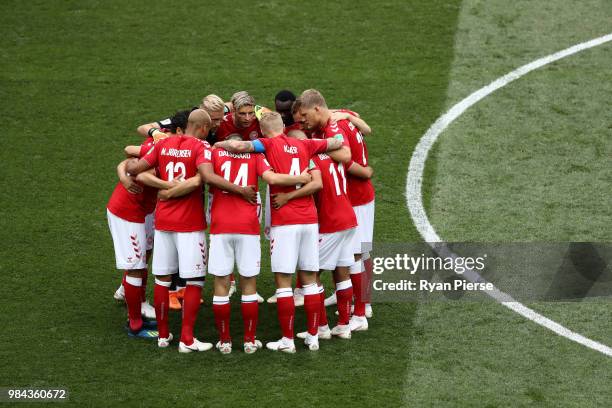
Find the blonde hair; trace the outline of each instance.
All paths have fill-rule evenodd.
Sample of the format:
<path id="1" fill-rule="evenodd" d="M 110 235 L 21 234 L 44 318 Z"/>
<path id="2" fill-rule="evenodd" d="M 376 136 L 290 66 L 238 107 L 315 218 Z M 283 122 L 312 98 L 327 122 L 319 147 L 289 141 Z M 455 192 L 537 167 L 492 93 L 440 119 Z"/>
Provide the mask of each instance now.
<path id="1" fill-rule="evenodd" d="M 218 96 L 214 94 L 211 94 L 204 97 L 200 106 L 201 109 L 206 110 L 208 113 L 224 109 L 224 103 L 222 99 Z"/>
<path id="2" fill-rule="evenodd" d="M 231 102 L 233 106 L 234 112 L 241 108 L 245 106 L 255 106 L 255 101 L 253 97 L 249 93 L 245 91 L 240 91 L 232 95 Z"/>
<path id="3" fill-rule="evenodd" d="M 275 133 L 282 133 L 284 126 L 281 115 L 277 112 L 266 112 L 262 114 L 262 115 L 259 121 L 261 130 L 264 134 Z"/>
<path id="4" fill-rule="evenodd" d="M 316 106 L 327 108 L 327 105 L 325 99 L 319 91 L 315 89 L 309 89 L 304 91 L 303 91 L 299 98 L 298 97 L 299 103 L 299 107 L 303 107 L 307 109 L 310 109 Z"/>

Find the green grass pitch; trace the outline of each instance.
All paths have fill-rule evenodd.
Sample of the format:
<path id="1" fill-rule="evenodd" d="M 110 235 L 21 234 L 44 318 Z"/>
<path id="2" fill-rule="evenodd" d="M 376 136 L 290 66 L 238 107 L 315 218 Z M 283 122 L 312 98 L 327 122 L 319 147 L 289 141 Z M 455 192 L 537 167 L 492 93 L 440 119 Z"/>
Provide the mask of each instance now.
<path id="1" fill-rule="evenodd" d="M 531 2 L 459 0 L 354 2 L 238 1 L 233 3 L 116 1 L 3 1 L 0 7 L 5 22 L 0 26 L 0 101 L 4 142 L 0 154 L 2 191 L 0 209 L 2 293 L 0 304 L 0 387 L 65 387 L 70 391 L 69 406 L 178 406 L 278 407 L 321 406 L 565 406 L 574 407 L 609 406 L 612 402 L 612 359 L 558 336 L 492 302 L 376 304 L 369 331 L 355 334 L 351 342 L 327 341 L 316 354 L 299 347 L 295 356 L 262 351 L 248 356 L 242 353 L 239 305 L 235 303 L 232 312 L 233 354 L 179 355 L 175 347 L 160 351 L 155 344 L 128 339 L 123 330 L 124 309 L 111 298 L 119 282 L 105 212 L 123 145 L 139 143 L 136 126 L 195 105 L 205 95 L 213 92 L 227 99 L 234 91 L 246 89 L 266 106 L 279 89 L 319 88 L 332 106 L 349 108 L 361 113 L 375 131 L 367 140 L 377 190 L 375 238 L 376 242 L 420 242 L 405 205 L 405 176 L 414 146 L 432 123 L 458 100 L 502 75 L 536 58 L 611 32 L 612 6 L 605 0 Z M 433 225 L 444 239 L 462 241 L 612 241 L 610 198 L 612 145 L 610 63 L 612 46 L 607 44 L 552 64 L 497 92 L 467 112 L 443 134 L 428 161 L 424 183 L 425 203 Z M 543 303 L 528 305 L 562 324 L 606 345 L 612 344 L 610 299 L 567 304 Z M 212 285 L 208 284 L 195 335 L 211 342 L 216 336 L 210 307 Z M 258 337 L 265 342 L 279 337 L 275 306 L 262 305 Z M 265 298 L 274 292 L 268 261 L 264 263 L 258 289 Z M 171 332 L 178 333 L 180 314 L 171 314 Z M 296 329 L 305 325 L 298 308 Z"/>

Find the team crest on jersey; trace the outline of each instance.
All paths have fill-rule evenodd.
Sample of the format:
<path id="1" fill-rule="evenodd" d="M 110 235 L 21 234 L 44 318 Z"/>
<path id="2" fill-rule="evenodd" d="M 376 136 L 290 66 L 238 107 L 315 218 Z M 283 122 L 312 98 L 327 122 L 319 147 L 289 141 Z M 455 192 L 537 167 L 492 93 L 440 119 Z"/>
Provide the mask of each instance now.
<path id="1" fill-rule="evenodd" d="M 257 131 L 254 131 L 250 132 L 249 136 L 250 140 L 254 140 L 258 138 L 258 133 Z"/>

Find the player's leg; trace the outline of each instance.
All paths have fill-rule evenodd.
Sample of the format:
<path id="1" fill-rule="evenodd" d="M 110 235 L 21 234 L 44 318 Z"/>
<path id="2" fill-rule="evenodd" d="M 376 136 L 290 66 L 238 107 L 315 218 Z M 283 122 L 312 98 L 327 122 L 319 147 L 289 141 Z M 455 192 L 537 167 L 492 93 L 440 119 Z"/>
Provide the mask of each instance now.
<path id="1" fill-rule="evenodd" d="M 363 280 L 365 311 L 365 317 L 370 318 L 373 314 L 370 302 L 371 298 L 372 265 L 372 261 L 370 258 L 370 253 L 372 249 L 373 235 L 375 212 L 375 201 L 371 201 L 371 202 L 358 207 L 354 207 L 358 222 L 358 234 L 360 235 L 361 245 L 360 252 L 362 256 L 363 268 L 364 271 Z"/>
<path id="2" fill-rule="evenodd" d="M 317 274 L 319 271 L 319 239 L 318 224 L 306 224 L 300 226 L 300 235 L 298 265 L 304 298 L 304 308 L 306 315 L 308 335 L 305 340 L 305 344 L 312 350 L 318 350 L 319 346 L 318 341 L 318 333 L 320 313 L 320 296 L 317 283 Z"/>
<path id="3" fill-rule="evenodd" d="M 213 346 L 212 344 L 199 341 L 194 335 L 194 328 L 200 306 L 200 302 L 206 271 L 206 265 L 207 251 L 205 235 L 203 231 L 185 232 L 180 232 L 176 233 L 176 240 L 178 253 L 179 267 L 179 273 L 181 277 L 186 280 L 185 292 L 182 307 L 183 307 L 181 331 L 181 338 L 179 344 L 179 352 L 185 353 L 210 350 Z"/>
<path id="4" fill-rule="evenodd" d="M 145 267 L 142 277 L 141 294 L 141 313 L 144 318 L 152 320 L 155 319 L 155 308 L 146 300 L 146 294 L 149 272 L 147 267 Z M 145 216 L 146 252 L 146 263 L 151 259 L 154 240 L 154 214 L 152 213 Z"/>
<path id="5" fill-rule="evenodd" d="M 271 227 L 270 234 L 271 239 L 270 242 L 271 264 L 275 276 L 277 313 L 282 334 L 282 338 L 278 341 L 266 343 L 266 347 L 271 350 L 292 353 L 296 351 L 293 336 L 293 328 L 295 313 L 295 307 L 292 288 L 292 276 L 297 265 L 298 257 L 298 225 L 287 225 L 285 226 L 277 226 Z"/>
<path id="6" fill-rule="evenodd" d="M 345 339 L 351 339 L 350 316 L 350 310 L 354 292 L 351 278 L 350 269 L 354 263 L 353 247 L 356 231 L 355 229 L 343 231 L 339 244 L 340 253 L 337 260 L 337 266 L 334 272 L 334 280 L 336 284 L 337 305 L 339 318 L 337 325 L 332 330 L 332 335 Z"/>
<path id="7" fill-rule="evenodd" d="M 258 304 L 259 302 L 256 285 L 256 279 L 260 271 L 261 249 L 259 235 L 249 235 L 237 234 L 235 242 L 235 254 L 236 262 L 240 276 L 241 295 L 241 306 L 244 328 L 244 351 L 249 354 L 253 353 L 262 347 L 262 343 L 256 339 L 256 334 L 258 319 Z"/>
<path id="8" fill-rule="evenodd" d="M 208 273 L 214 276 L 214 284 L 213 311 L 215 320 L 215 324 L 219 337 L 216 347 L 224 354 L 230 353 L 232 349 L 232 345 L 230 331 L 230 316 L 231 308 L 229 299 L 230 295 L 229 291 L 235 255 L 233 234 L 210 234 L 210 249 L 209 256 Z"/>
<path id="9" fill-rule="evenodd" d="M 176 237 L 174 232 L 160 231 L 155 231 L 154 245 L 155 249 L 152 262 L 152 270 L 155 277 L 154 296 L 154 303 L 159 332 L 158 341 L 158 346 L 163 348 L 168 347 L 173 338 L 172 334 L 169 331 L 168 321 L 169 303 L 169 289 L 171 285 L 172 277 L 178 270 L 178 255 L 176 243 Z"/>
<path id="10" fill-rule="evenodd" d="M 143 245 L 146 244 L 146 239 L 144 223 L 133 223 L 116 216 L 107 210 L 107 217 L 115 251 L 116 263 L 117 268 L 121 270 L 125 270 L 123 282 L 124 290 L 124 294 L 128 311 L 128 324 L 129 334 L 133 336 L 148 337 L 144 335 L 138 335 L 143 327 L 143 323 L 141 315 L 141 291 L 143 272 L 146 268 L 146 256 Z"/>
<path id="11" fill-rule="evenodd" d="M 169 308 L 172 310 L 181 310 L 182 308 L 181 302 L 184 294 L 184 289 L 185 283 L 184 279 L 180 279 L 179 273 L 172 275 L 172 280 L 170 289 L 169 294 Z M 179 289 L 182 289 L 182 293 L 179 294 Z M 178 285 L 182 284 L 182 288 Z"/>

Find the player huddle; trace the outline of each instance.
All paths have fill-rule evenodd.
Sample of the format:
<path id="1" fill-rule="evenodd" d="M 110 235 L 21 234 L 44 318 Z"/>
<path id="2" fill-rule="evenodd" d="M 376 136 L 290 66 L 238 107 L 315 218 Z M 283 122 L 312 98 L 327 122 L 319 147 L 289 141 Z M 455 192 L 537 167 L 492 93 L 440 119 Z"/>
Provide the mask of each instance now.
<path id="1" fill-rule="evenodd" d="M 216 348 L 224 354 L 232 351 L 230 328 L 230 301 L 234 264 L 240 276 L 241 309 L 244 326 L 244 351 L 252 354 L 263 346 L 256 336 L 259 309 L 256 281 L 260 271 L 261 250 L 260 239 L 261 201 L 257 183 L 261 178 L 268 186 L 266 194 L 266 234 L 270 240 L 271 267 L 277 289 L 269 303 L 275 302 L 282 335 L 280 340 L 267 343 L 267 349 L 295 353 L 294 322 L 296 304 L 304 306 L 308 330 L 297 334 L 310 350 L 319 350 L 319 339 L 341 338 L 350 340 L 352 331 L 367 330 L 369 309 L 369 252 L 371 248 L 374 216 L 374 189 L 370 180 L 372 173 L 362 132 L 370 133 L 369 127 L 356 113 L 345 110 L 330 110 L 319 91 L 309 89 L 296 98 L 288 91 L 279 92 L 275 101 L 277 112 L 259 107 L 247 92 L 236 92 L 228 105 L 215 95 L 205 97 L 200 107 L 178 113 L 171 118 L 139 127 L 139 132 L 148 137 L 140 147 L 126 147 L 126 153 L 131 157 L 118 165 L 119 180 L 107 207 L 107 215 L 115 250 L 117 268 L 125 271 L 121 292 L 128 309 L 127 333 L 133 337 L 157 337 L 158 347 L 168 347 L 175 337 L 169 331 L 170 289 L 177 274 L 183 279 L 182 322 L 178 350 L 185 353 L 210 350 L 214 345 L 196 339 L 193 334 L 206 273 L 214 276 L 213 312 L 219 337 Z M 152 271 L 155 278 L 154 309 L 146 302 L 147 260 L 153 247 Z M 326 300 L 320 278 L 321 271 L 332 271 L 336 293 Z M 325 305 L 337 303 L 337 324 L 330 330 Z M 209 185 L 208 204 L 204 209 L 203 187 Z M 297 272 L 298 289 L 292 290 L 292 275 Z M 204 232 L 209 227 L 209 247 Z"/>

